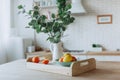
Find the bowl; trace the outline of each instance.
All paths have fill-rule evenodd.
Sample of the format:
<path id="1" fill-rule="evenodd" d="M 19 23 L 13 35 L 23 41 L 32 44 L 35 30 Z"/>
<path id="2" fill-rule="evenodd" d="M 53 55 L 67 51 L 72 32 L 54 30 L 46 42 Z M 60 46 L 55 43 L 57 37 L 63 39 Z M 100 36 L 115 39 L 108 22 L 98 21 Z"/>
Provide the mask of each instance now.
<path id="1" fill-rule="evenodd" d="M 57 64 L 67 67 L 71 67 L 69 66 L 73 63 L 71 62 L 62 62 L 56 61 Z"/>

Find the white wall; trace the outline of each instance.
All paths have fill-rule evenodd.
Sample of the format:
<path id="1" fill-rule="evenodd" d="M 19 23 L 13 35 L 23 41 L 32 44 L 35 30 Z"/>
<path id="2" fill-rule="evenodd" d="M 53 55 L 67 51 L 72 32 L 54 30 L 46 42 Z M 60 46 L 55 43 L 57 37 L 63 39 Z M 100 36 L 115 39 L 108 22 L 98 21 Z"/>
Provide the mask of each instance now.
<path id="1" fill-rule="evenodd" d="M 88 50 L 91 48 L 91 44 L 96 43 L 101 44 L 108 50 L 113 50 L 120 49 L 120 14 L 120 0 L 83 0 L 83 4 L 85 8 L 87 11 L 87 13 L 85 14 L 75 16 L 76 19 L 74 23 L 70 25 L 65 33 L 65 35 L 69 35 L 68 36 L 63 38 L 63 40 L 65 48 L 75 50 L 82 50 L 80 49 Z M 24 15 L 19 15 L 17 14 L 18 10 L 17 9 L 17 5 L 21 4 L 25 4 L 27 8 L 31 8 L 32 6 L 32 0 L 15 0 L 14 7 L 14 28 L 16 28 L 17 35 L 24 37 L 33 38 L 33 30 L 29 29 L 25 29 L 25 27 L 27 24 L 28 19 L 23 16 Z M 113 23 L 111 24 L 97 24 L 97 15 L 102 15 L 104 14 L 112 14 L 113 16 Z M 46 41 L 47 35 L 43 34 L 45 33 L 39 33 L 41 34 L 37 34 L 37 41 L 40 46 L 44 47 L 48 47 L 49 43 Z"/>
<path id="2" fill-rule="evenodd" d="M 31 9 L 32 7 L 31 3 L 32 5 L 32 0 L 14 0 L 13 7 L 14 11 L 13 15 L 14 14 L 13 20 L 14 18 L 13 22 L 14 20 L 12 28 L 16 33 L 13 33 L 16 35 L 29 38 L 33 38 L 33 29 L 24 28 L 27 26 L 29 19 L 27 17 L 26 18 L 24 14 L 20 14 L 19 16 L 18 11 L 20 10 L 17 9 L 18 5 L 23 4 L 21 5 L 26 5 L 26 6 L 27 9 Z M 14 30 L 14 28 L 15 28 L 15 29 Z"/>

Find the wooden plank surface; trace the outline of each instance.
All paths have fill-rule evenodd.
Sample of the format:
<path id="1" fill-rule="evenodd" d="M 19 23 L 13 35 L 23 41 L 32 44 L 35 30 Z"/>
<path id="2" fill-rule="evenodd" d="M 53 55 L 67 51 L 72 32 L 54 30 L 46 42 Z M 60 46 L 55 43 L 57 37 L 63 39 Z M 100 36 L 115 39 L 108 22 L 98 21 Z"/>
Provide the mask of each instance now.
<path id="1" fill-rule="evenodd" d="M 35 70 L 31 70 L 26 68 L 26 64 L 25 60 L 16 60 L 18 61 L 11 62 L 6 64 L 0 65 L 0 80 L 120 80 L 120 62 L 97 62 L 97 66 L 96 70 L 95 70 L 81 74 L 80 76 L 71 77 L 58 74 L 57 74 L 46 72 L 39 71 Z"/>
<path id="2" fill-rule="evenodd" d="M 78 52 L 76 53 L 72 52 L 74 53 L 70 52 L 72 55 L 87 55 L 91 56 L 89 55 L 102 56 L 120 56 L 120 51 L 105 51 L 99 52 L 95 52 L 87 51 L 89 52 L 78 53 Z M 27 53 L 29 55 L 42 55 L 51 54 L 51 52 L 41 51 L 39 52 Z M 67 53 L 69 52 L 65 52 L 63 53 Z"/>
<path id="3" fill-rule="evenodd" d="M 120 56 L 120 51 L 105 51 L 99 52 L 95 52 L 87 51 L 89 52 L 81 53 L 71 53 L 74 55 L 83 55 L 96 56 Z"/>
<path id="4" fill-rule="evenodd" d="M 102 56 L 106 55 L 110 55 L 113 56 L 111 55 L 116 56 L 120 56 L 120 51 L 103 51 L 101 52 L 88 52 L 85 54 L 90 55 L 104 55 Z"/>

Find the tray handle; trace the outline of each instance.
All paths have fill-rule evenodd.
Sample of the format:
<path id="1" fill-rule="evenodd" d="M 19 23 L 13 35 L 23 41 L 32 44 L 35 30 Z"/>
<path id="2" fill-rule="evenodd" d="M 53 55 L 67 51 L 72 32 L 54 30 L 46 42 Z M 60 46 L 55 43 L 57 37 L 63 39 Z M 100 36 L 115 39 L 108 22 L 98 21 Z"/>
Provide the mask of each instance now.
<path id="1" fill-rule="evenodd" d="M 81 61 L 77 61 L 71 64 L 70 69 L 71 67 L 71 75 L 73 76 L 78 75 L 85 72 L 96 69 L 96 60 L 94 58 L 90 58 L 90 59 L 83 60 Z"/>

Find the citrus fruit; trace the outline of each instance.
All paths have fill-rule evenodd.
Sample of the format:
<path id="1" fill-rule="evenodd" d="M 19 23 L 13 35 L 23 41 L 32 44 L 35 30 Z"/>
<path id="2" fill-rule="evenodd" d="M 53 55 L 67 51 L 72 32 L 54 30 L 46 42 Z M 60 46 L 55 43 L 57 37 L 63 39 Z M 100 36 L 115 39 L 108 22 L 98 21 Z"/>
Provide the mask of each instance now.
<path id="1" fill-rule="evenodd" d="M 49 60 L 47 59 L 45 59 L 41 62 L 44 64 L 48 64 L 49 62 Z"/>
<path id="2" fill-rule="evenodd" d="M 41 62 L 40 61 L 40 60 L 39 56 L 35 56 L 32 58 L 32 62 L 37 63 Z"/>

